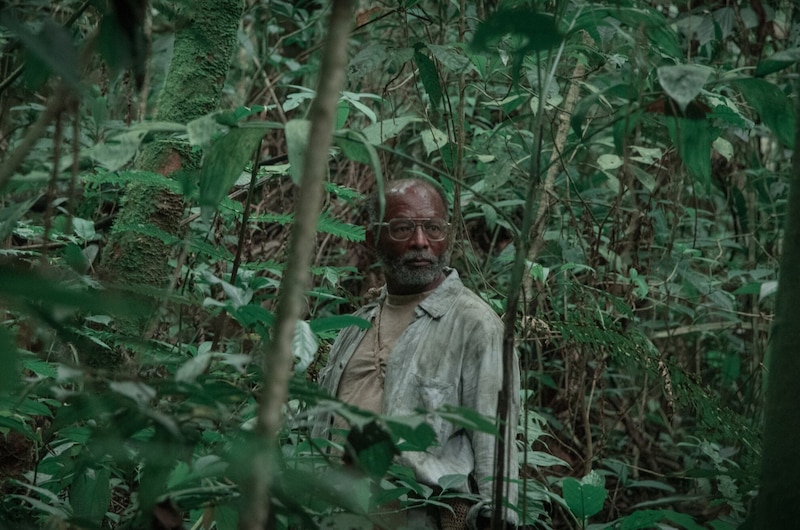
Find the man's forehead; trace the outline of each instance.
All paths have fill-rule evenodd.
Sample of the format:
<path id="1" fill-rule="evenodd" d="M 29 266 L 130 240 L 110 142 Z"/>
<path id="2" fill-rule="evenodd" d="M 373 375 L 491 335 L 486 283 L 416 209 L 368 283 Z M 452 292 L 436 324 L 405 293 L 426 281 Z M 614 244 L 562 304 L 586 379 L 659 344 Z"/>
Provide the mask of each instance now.
<path id="1" fill-rule="evenodd" d="M 401 195 L 408 193 L 418 192 L 418 190 L 425 190 L 431 192 L 436 193 L 432 185 L 420 180 L 402 179 L 403 180 L 392 181 L 386 191 L 387 196 L 388 195 L 396 194 Z"/>

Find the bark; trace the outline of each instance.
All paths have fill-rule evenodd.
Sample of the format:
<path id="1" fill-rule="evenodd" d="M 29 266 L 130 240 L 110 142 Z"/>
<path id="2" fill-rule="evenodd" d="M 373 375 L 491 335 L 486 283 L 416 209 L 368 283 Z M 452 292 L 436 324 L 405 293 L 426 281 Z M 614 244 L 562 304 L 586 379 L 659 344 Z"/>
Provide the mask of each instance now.
<path id="1" fill-rule="evenodd" d="M 800 518 L 800 458 L 796 450 L 800 445 L 800 402 L 797 398 L 796 387 L 800 377 L 800 356 L 797 349 L 800 344 L 800 328 L 797 324 L 795 303 L 800 297 L 800 277 L 794 269 L 800 261 L 800 100 L 798 100 L 792 172 L 789 196 L 787 203 L 788 212 L 784 230 L 779 283 L 776 302 L 776 310 L 771 339 L 771 353 L 767 365 L 767 385 L 761 480 L 755 516 L 755 530 L 766 530 L 796 527 Z"/>
<path id="2" fill-rule="evenodd" d="M 279 450 L 277 437 L 282 424 L 282 407 L 288 396 L 288 384 L 292 371 L 292 342 L 297 320 L 301 314 L 303 299 L 310 277 L 309 272 L 313 257 L 317 223 L 322 206 L 325 179 L 339 95 L 344 85 L 347 62 L 347 44 L 353 20 L 355 4 L 354 0 L 335 0 L 332 5 L 328 36 L 324 48 L 316 97 L 310 111 L 311 127 L 296 207 L 295 223 L 292 230 L 285 273 L 279 290 L 274 327 L 271 334 L 272 339 L 263 352 L 263 362 L 265 378 L 257 420 L 257 437 L 252 464 L 241 491 L 244 498 L 239 526 L 243 530 L 262 530 L 269 518 L 270 494 L 275 472 L 274 461 Z"/>
<path id="3" fill-rule="evenodd" d="M 198 0 L 191 3 L 180 30 L 176 33 L 173 56 L 163 90 L 159 96 L 157 120 L 185 123 L 216 110 L 237 42 L 236 36 L 242 11 L 242 0 Z M 163 187 L 134 183 L 129 188 L 104 253 L 100 274 L 103 280 L 124 286 L 161 288 L 168 287 L 172 273 L 167 262 L 180 238 L 179 227 L 184 211 L 183 197 L 170 192 Z M 182 170 L 191 170 L 199 168 L 200 158 L 187 146 L 162 137 L 145 146 L 136 164 L 137 169 L 155 172 L 168 176 Z M 149 318 L 117 323 L 122 334 L 142 336 L 149 325 Z M 111 368 L 118 365 L 120 358 L 114 355 L 106 355 L 101 358 L 89 359 L 90 364 Z M 146 233 L 136 227 L 147 227 L 148 232 L 157 229 L 157 233 Z"/>

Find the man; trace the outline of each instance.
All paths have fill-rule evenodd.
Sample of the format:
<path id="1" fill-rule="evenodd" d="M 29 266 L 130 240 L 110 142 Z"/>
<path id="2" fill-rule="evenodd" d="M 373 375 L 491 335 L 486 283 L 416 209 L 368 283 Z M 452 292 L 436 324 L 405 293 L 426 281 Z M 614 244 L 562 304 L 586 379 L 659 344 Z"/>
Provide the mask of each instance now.
<path id="1" fill-rule="evenodd" d="M 360 309 L 355 315 L 373 323 L 368 330 L 352 327 L 342 331 L 332 347 L 327 366 L 321 373 L 320 384 L 333 395 L 360 408 L 391 416 L 413 415 L 420 410 L 433 411 L 446 405 L 469 408 L 495 418 L 499 393 L 502 387 L 502 322 L 487 304 L 463 285 L 456 271 L 449 268 L 451 235 L 445 196 L 439 188 L 424 180 L 397 180 L 387 183 L 384 217 L 380 219 L 378 197 L 373 194 L 368 203 L 370 222 L 366 234 L 366 243 L 374 247 L 385 274 L 386 284 L 377 300 Z M 491 513 L 487 501 L 491 498 L 493 469 L 496 437 L 457 426 L 435 415 L 431 415 L 431 423 L 439 443 L 427 452 L 403 452 L 397 460 L 414 471 L 419 482 L 436 487 L 443 476 L 462 475 L 469 478 L 461 489 L 465 493 L 477 494 L 485 501 L 474 506 L 454 505 L 458 521 L 453 523 L 453 513 L 410 513 L 408 528 L 464 528 L 487 527 Z M 517 476 L 517 460 L 514 440 L 519 406 L 519 373 L 515 362 L 510 416 L 506 431 L 510 453 L 506 476 L 513 481 Z M 516 503 L 517 487 L 510 483 L 508 502 Z M 515 513 L 506 512 L 508 522 L 516 523 Z"/>

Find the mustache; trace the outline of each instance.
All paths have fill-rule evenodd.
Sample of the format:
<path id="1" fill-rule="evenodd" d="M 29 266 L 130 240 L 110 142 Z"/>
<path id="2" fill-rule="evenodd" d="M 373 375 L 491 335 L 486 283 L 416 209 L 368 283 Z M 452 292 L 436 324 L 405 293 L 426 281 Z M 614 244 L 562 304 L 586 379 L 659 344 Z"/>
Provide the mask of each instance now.
<path id="1" fill-rule="evenodd" d="M 402 263 L 406 263 L 419 260 L 425 260 L 434 262 L 438 259 L 432 253 L 423 251 L 410 251 L 402 256 L 401 261 Z"/>

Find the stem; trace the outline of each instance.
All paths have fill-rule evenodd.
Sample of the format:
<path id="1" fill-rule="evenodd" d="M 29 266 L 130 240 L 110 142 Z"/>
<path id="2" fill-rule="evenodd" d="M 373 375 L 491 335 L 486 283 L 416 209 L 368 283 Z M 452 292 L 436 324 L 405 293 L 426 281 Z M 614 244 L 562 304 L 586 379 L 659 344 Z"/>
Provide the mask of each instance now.
<path id="1" fill-rule="evenodd" d="M 311 148 L 306 151 L 303 174 L 298 194 L 295 221 L 289 245 L 289 252 L 285 274 L 279 291 L 272 337 L 263 352 L 264 374 L 263 392 L 257 418 L 256 431 L 258 438 L 250 475 L 242 491 L 245 498 L 239 526 L 240 530 L 262 530 L 269 517 L 271 488 L 276 470 L 274 464 L 277 457 L 277 437 L 282 424 L 281 409 L 288 395 L 288 384 L 292 370 L 292 342 L 297 320 L 301 313 L 304 295 L 309 278 L 309 266 L 313 256 L 317 224 L 322 203 L 329 151 L 339 95 L 344 84 L 347 59 L 347 43 L 353 19 L 355 0 L 334 0 L 329 24 L 330 29 L 323 51 L 317 96 L 310 110 L 311 127 L 308 144 Z"/>

